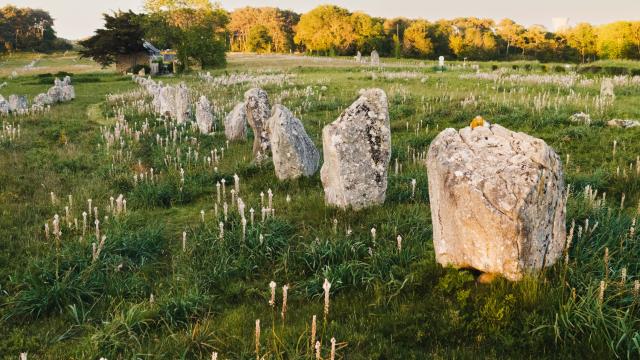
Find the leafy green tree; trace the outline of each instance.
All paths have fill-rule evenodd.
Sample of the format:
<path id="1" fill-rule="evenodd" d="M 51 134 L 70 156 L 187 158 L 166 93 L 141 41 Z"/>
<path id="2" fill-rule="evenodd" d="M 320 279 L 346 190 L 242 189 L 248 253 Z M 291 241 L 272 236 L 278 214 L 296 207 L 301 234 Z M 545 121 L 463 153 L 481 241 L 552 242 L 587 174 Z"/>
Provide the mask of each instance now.
<path id="1" fill-rule="evenodd" d="M 20 8 L 10 5 L 0 8 L 0 52 L 17 50 L 47 52 L 55 50 L 66 50 L 71 48 L 70 44 L 58 38 L 53 28 L 54 23 L 49 13 L 43 10 L 27 8 Z"/>
<path id="2" fill-rule="evenodd" d="M 506 44 L 506 48 L 505 57 L 509 58 L 509 52 L 512 47 L 518 47 L 521 43 L 522 35 L 526 30 L 523 26 L 516 23 L 510 19 L 503 19 L 498 25 L 497 29 L 497 33 L 503 40 Z"/>
<path id="3" fill-rule="evenodd" d="M 404 32 L 403 53 L 408 56 L 427 57 L 433 52 L 433 45 L 429 35 L 430 24 L 427 21 L 419 20 L 412 23 Z"/>
<path id="4" fill-rule="evenodd" d="M 294 39 L 296 43 L 301 45 L 311 52 L 316 51 L 327 53 L 333 51 L 344 53 L 351 47 L 356 38 L 353 25 L 351 21 L 350 14 L 346 9 L 331 5 L 321 5 L 302 15 L 297 26 L 297 31 Z"/>
<path id="5" fill-rule="evenodd" d="M 79 52 L 82 57 L 92 58 L 96 62 L 105 67 L 114 63 L 118 55 L 127 55 L 145 51 L 143 44 L 144 31 L 141 25 L 144 15 L 136 14 L 131 11 L 126 12 L 117 12 L 111 15 L 107 14 L 102 14 L 105 21 L 104 28 L 96 30 L 93 36 L 79 43 L 85 48 Z"/>
<path id="6" fill-rule="evenodd" d="M 261 25 L 255 25 L 249 32 L 247 40 L 247 50 L 259 53 L 263 53 L 270 52 L 273 39 L 269 34 L 269 30 L 265 26 Z"/>
<path id="7" fill-rule="evenodd" d="M 146 36 L 160 47 L 177 49 L 181 69 L 188 70 L 193 62 L 199 63 L 201 67 L 214 67 L 226 65 L 225 55 L 226 45 L 226 27 L 229 21 L 227 12 L 217 6 L 212 6 L 208 1 L 204 2 L 197 0 L 151 0 L 146 2 L 145 8 L 151 11 L 144 25 Z"/>
<path id="8" fill-rule="evenodd" d="M 567 31 L 567 41 L 569 45 L 577 50 L 581 57 L 582 63 L 584 63 L 587 56 L 595 55 L 597 50 L 597 35 L 595 29 L 589 23 L 581 23 Z"/>

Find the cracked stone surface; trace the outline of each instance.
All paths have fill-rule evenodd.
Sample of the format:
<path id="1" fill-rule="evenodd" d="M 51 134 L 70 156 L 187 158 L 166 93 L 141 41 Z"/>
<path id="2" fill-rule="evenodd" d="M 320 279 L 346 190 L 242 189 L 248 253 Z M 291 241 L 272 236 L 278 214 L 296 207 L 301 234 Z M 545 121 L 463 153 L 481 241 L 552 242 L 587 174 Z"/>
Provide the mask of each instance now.
<path id="1" fill-rule="evenodd" d="M 380 89 L 363 90 L 361 96 L 332 123 L 324 127 L 322 131 L 324 163 L 321 170 L 321 178 L 325 193 L 325 200 L 327 204 L 343 208 L 351 207 L 356 210 L 370 206 L 383 203 L 386 195 L 387 181 L 387 170 L 391 155 L 391 135 L 389 119 L 387 98 L 385 92 Z"/>
<path id="2" fill-rule="evenodd" d="M 174 104 L 174 109 L 175 113 L 172 114 L 178 124 L 184 123 L 189 117 L 190 110 L 189 97 L 189 90 L 185 84 L 182 83 L 176 86 L 174 91 L 175 95 Z"/>
<path id="3" fill-rule="evenodd" d="M 245 93 L 246 112 L 247 120 L 253 131 L 254 136 L 253 153 L 257 160 L 259 158 L 258 154 L 262 155 L 259 157 L 264 157 L 270 151 L 270 144 L 267 125 L 267 121 L 271 116 L 271 108 L 267 93 L 263 90 L 259 88 L 252 88 Z"/>
<path id="4" fill-rule="evenodd" d="M 307 134 L 301 121 L 294 116 L 287 108 L 281 105 L 275 105 L 272 116 L 268 121 L 268 126 L 270 133 L 270 140 L 272 155 L 276 175 L 280 180 L 291 179 L 295 179 L 304 176 L 309 177 L 315 173 L 319 164 L 319 153 L 313 142 Z"/>
<path id="5" fill-rule="evenodd" d="M 224 129 L 227 140 L 234 141 L 246 140 L 247 136 L 247 127 L 246 104 L 243 102 L 236 105 L 232 111 L 225 117 L 224 124 L 225 129 Z"/>
<path id="6" fill-rule="evenodd" d="M 554 264 L 561 255 L 566 241 L 565 217 L 566 191 L 560 158 L 544 141 L 525 134 L 511 131 L 498 124 L 474 128 L 467 127 L 457 131 L 450 128 L 441 132 L 430 145 L 427 162 L 430 201 L 433 225 L 433 237 L 436 260 L 444 266 L 449 265 L 459 268 L 472 268 L 487 273 L 499 274 L 510 280 L 519 280 L 526 273 Z"/>
<path id="7" fill-rule="evenodd" d="M 205 96 L 201 96 L 199 100 L 196 104 L 196 122 L 198 126 L 199 130 L 201 134 L 208 134 L 212 131 L 213 119 L 212 108 L 210 103 Z"/>

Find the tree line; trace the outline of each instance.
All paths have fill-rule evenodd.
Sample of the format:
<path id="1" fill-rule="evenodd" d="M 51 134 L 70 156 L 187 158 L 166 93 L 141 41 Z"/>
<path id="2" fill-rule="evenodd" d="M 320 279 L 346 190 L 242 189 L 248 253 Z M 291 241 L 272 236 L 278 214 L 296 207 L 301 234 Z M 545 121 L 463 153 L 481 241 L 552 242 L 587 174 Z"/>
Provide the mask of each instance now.
<path id="1" fill-rule="evenodd" d="M 373 17 L 363 12 L 351 12 L 335 5 L 321 5 L 304 14 L 298 14 L 275 8 L 241 8 L 230 13 L 229 33 L 231 50 L 237 51 L 280 52 L 298 51 L 323 55 L 353 55 L 358 51 L 367 53 L 374 49 L 384 56 L 432 59 L 442 55 L 451 58 L 477 60 L 498 60 L 535 59 L 543 61 L 586 61 L 598 59 L 640 59 L 640 21 L 620 21 L 600 26 L 583 23 L 553 33 L 541 25 L 523 26 L 510 19 L 504 19 L 496 23 L 494 20 L 471 17 L 431 22 L 421 19 L 394 18 L 390 19 Z"/>
<path id="2" fill-rule="evenodd" d="M 54 22 L 49 13 L 43 10 L 27 8 L 19 8 L 12 5 L 8 5 L 0 8 L 0 53 L 4 53 L 18 51 L 27 51 L 48 52 L 56 50 L 67 50 L 71 48 L 71 44 L 64 40 L 57 37 L 53 27 Z"/>

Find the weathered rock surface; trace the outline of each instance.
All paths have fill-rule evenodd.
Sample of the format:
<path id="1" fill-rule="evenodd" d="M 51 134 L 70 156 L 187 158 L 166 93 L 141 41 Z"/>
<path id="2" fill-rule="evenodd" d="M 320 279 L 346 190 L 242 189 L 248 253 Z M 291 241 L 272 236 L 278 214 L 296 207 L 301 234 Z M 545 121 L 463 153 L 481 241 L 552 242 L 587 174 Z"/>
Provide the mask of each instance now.
<path id="1" fill-rule="evenodd" d="M 225 131 L 225 135 L 227 139 L 231 141 L 246 140 L 247 135 L 246 132 L 247 125 L 246 108 L 246 104 L 243 102 L 236 105 L 232 111 L 226 116 L 224 121 Z"/>
<path id="2" fill-rule="evenodd" d="M 319 153 L 313 142 L 307 134 L 301 121 L 294 116 L 287 108 L 281 105 L 275 105 L 272 116 L 268 121 L 268 126 L 270 133 L 270 140 L 272 155 L 276 176 L 281 180 L 298 178 L 302 176 L 312 176 L 316 171 L 319 164 Z"/>
<path id="3" fill-rule="evenodd" d="M 9 104 L 0 94 L 0 115 L 7 115 L 9 112 Z"/>
<path id="4" fill-rule="evenodd" d="M 27 100 L 26 96 L 12 95 L 10 95 L 8 99 L 9 106 L 9 110 L 13 113 L 21 113 L 27 110 L 28 108 Z"/>
<path id="5" fill-rule="evenodd" d="M 189 118 L 190 109 L 189 102 L 189 90 L 185 84 L 182 83 L 176 86 L 174 91 L 175 95 L 174 104 L 174 110 L 176 112 L 171 114 L 179 125 L 183 123 Z"/>
<path id="6" fill-rule="evenodd" d="M 371 53 L 371 58 L 370 58 L 372 67 L 373 66 L 379 66 L 380 64 L 380 58 L 378 52 L 375 50 L 374 49 Z"/>
<path id="7" fill-rule="evenodd" d="M 429 189 L 433 227 L 433 237 L 436 259 L 440 264 L 463 268 L 469 267 L 488 273 L 499 274 L 511 280 L 518 280 L 527 272 L 540 269 L 553 264 L 562 253 L 566 240 L 565 217 L 566 193 L 560 157 L 543 141 L 522 133 L 516 133 L 498 125 L 491 125 L 474 128 L 467 127 L 458 131 L 449 128 L 441 132 L 433 141 L 429 149 L 427 161 Z"/>
<path id="8" fill-rule="evenodd" d="M 380 89 L 370 89 L 362 92 L 360 98 L 344 111 L 336 121 L 324 127 L 322 135 L 323 145 L 324 163 L 321 170 L 321 178 L 325 193 L 325 199 L 328 204 L 344 208 L 351 207 L 356 210 L 370 206 L 383 203 L 385 198 L 387 185 L 387 170 L 391 154 L 391 137 L 387 98 L 385 92 Z"/>
<path id="9" fill-rule="evenodd" d="M 622 119 L 612 119 L 607 122 L 608 127 L 613 127 L 624 128 L 624 129 L 636 127 L 640 126 L 640 121 L 636 120 Z"/>
<path id="10" fill-rule="evenodd" d="M 271 115 L 271 108 L 267 93 L 263 90 L 259 88 L 254 88 L 247 91 L 245 95 L 246 112 L 247 120 L 253 131 L 254 135 L 253 151 L 255 158 L 264 157 L 270 151 L 270 145 L 267 124 L 267 122 Z"/>
<path id="11" fill-rule="evenodd" d="M 173 116 L 175 113 L 175 88 L 169 85 L 165 85 L 160 89 L 159 106 L 160 114 L 167 116 Z"/>
<path id="12" fill-rule="evenodd" d="M 590 115 L 583 112 L 579 112 L 572 115 L 569 119 L 572 122 L 589 126 L 592 122 Z"/>
<path id="13" fill-rule="evenodd" d="M 213 120 L 213 116 L 210 102 L 209 102 L 205 96 L 201 96 L 199 100 L 196 104 L 196 121 L 201 134 L 209 134 L 212 130 Z"/>

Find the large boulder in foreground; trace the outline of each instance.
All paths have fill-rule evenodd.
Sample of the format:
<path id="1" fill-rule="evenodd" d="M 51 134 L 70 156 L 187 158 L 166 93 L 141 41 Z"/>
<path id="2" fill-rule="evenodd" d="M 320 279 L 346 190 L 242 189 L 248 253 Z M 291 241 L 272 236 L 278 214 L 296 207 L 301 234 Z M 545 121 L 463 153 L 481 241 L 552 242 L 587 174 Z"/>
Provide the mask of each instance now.
<path id="1" fill-rule="evenodd" d="M 253 152 L 256 159 L 263 157 L 270 151 L 270 145 L 267 124 L 266 124 L 271 115 L 271 108 L 267 93 L 263 90 L 259 88 L 252 88 L 245 93 L 246 114 L 247 120 L 253 131 L 254 135 Z"/>
<path id="2" fill-rule="evenodd" d="M 246 104 L 243 102 L 236 105 L 232 111 L 225 117 L 224 124 L 224 129 L 227 140 L 234 141 L 246 140 L 247 134 L 247 127 Z"/>
<path id="3" fill-rule="evenodd" d="M 385 92 L 380 89 L 370 89 L 362 92 L 360 98 L 344 111 L 336 121 L 324 127 L 322 135 L 323 145 L 324 163 L 321 170 L 321 179 L 324 187 L 326 203 L 337 207 L 359 209 L 374 205 L 384 203 L 387 185 L 387 170 L 391 155 L 391 135 L 389 119 L 387 98 Z"/>
<path id="4" fill-rule="evenodd" d="M 287 108 L 281 105 L 276 105 L 273 110 L 273 114 L 268 123 L 272 155 L 276 176 L 281 180 L 298 178 L 302 176 L 312 176 L 316 171 L 319 164 L 319 153 L 313 142 L 307 134 L 301 121 L 294 116 Z"/>
<path id="5" fill-rule="evenodd" d="M 522 133 L 516 133 L 498 125 L 491 125 L 474 128 L 467 127 L 457 131 L 450 128 L 443 131 L 434 139 L 430 146 L 427 159 L 429 190 L 433 227 L 433 237 L 436 259 L 440 264 L 463 268 L 471 268 L 492 274 L 499 274 L 510 280 L 518 280 L 526 273 L 554 264 L 563 251 L 566 239 L 565 218 L 566 191 L 560 158 L 544 141 Z"/>

